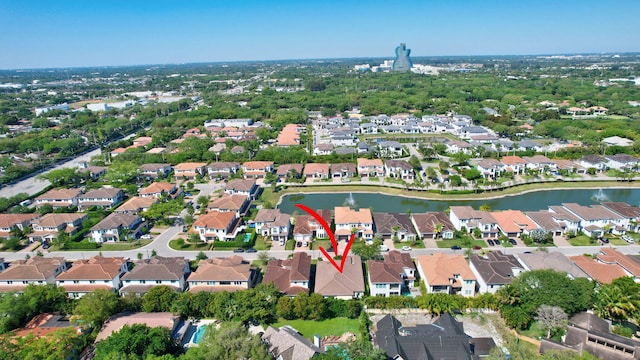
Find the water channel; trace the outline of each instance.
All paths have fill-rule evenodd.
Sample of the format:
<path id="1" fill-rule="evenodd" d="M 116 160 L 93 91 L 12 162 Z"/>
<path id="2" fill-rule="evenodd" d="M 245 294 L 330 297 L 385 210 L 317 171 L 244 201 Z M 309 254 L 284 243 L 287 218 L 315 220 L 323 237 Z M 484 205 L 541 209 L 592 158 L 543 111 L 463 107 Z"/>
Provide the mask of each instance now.
<path id="1" fill-rule="evenodd" d="M 289 194 L 284 196 L 278 208 L 284 213 L 291 214 L 295 211 L 300 212 L 293 204 L 301 203 L 313 209 L 332 209 L 336 206 L 350 205 L 356 207 L 369 208 L 377 212 L 409 212 L 416 213 L 430 211 L 442 211 L 451 206 L 467 205 L 477 209 L 483 204 L 488 204 L 492 210 L 505 210 L 510 209 L 528 211 L 546 210 L 550 205 L 559 205 L 563 203 L 577 203 L 583 205 L 590 205 L 597 204 L 603 201 L 621 201 L 637 207 L 640 203 L 640 189 L 561 189 L 559 190 L 543 190 L 492 199 L 470 200 L 431 200 L 375 193 L 343 192 L 300 194 Z"/>

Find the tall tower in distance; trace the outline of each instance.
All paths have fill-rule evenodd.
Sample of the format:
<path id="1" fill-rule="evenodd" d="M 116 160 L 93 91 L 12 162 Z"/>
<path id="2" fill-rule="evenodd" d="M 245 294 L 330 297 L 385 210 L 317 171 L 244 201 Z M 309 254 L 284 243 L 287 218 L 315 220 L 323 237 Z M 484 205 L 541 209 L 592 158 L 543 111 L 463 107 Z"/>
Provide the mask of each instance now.
<path id="1" fill-rule="evenodd" d="M 392 71 L 398 71 L 402 72 L 406 71 L 410 71 L 412 67 L 412 63 L 409 56 L 411 50 L 406 48 L 406 43 L 401 43 L 397 48 L 396 46 L 395 52 L 396 56 L 393 62 Z"/>

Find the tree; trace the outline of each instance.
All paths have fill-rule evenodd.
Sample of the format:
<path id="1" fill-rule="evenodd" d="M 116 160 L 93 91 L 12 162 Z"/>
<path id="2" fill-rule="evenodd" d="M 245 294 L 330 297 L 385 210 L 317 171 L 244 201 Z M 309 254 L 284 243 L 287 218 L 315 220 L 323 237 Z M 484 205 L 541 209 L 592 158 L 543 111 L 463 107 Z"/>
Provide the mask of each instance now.
<path id="1" fill-rule="evenodd" d="M 58 187 L 66 185 L 77 185 L 88 178 L 87 173 L 82 173 L 76 168 L 64 168 L 52 170 L 44 174 L 38 175 L 38 178 L 48 180 L 54 187 Z"/>
<path id="2" fill-rule="evenodd" d="M 151 356 L 161 356 L 165 354 L 173 354 L 180 350 L 171 339 L 169 328 L 157 327 L 151 328 L 143 324 L 135 324 L 133 325 L 124 325 L 119 331 L 115 332 L 105 339 L 96 344 L 95 353 L 96 358 L 120 358 L 122 354 L 126 354 L 128 359 L 147 359 Z"/>
<path id="3" fill-rule="evenodd" d="M 422 166 L 419 160 L 415 155 L 411 155 L 408 162 L 413 168 L 416 172 L 420 170 Z"/>
<path id="4" fill-rule="evenodd" d="M 142 307 L 143 311 L 148 312 L 169 312 L 172 304 L 177 295 L 176 291 L 168 286 L 163 285 L 152 287 L 143 297 L 142 303 Z"/>
<path id="5" fill-rule="evenodd" d="M 379 239 L 375 239 L 371 245 L 367 245 L 366 243 L 362 242 L 358 242 L 352 245 L 351 251 L 355 254 L 360 256 L 364 260 L 381 260 L 382 258 L 380 246 L 382 245 L 382 241 Z"/>
<path id="6" fill-rule="evenodd" d="M 640 284 L 635 283 L 631 277 L 624 277 L 613 280 L 611 284 L 599 285 L 596 290 L 594 308 L 597 315 L 603 318 L 610 319 L 616 321 L 621 321 L 631 319 L 636 319 L 640 318 Z"/>
<path id="7" fill-rule="evenodd" d="M 105 176 L 105 180 L 109 181 L 113 185 L 119 187 L 123 186 L 127 184 L 134 183 L 138 175 L 138 166 L 136 163 L 129 161 L 123 161 L 121 162 L 117 162 L 111 165 Z"/>
<path id="8" fill-rule="evenodd" d="M 207 359 L 216 360 L 239 359 L 246 359 L 259 360 L 272 358 L 268 352 L 266 346 L 261 340 L 260 335 L 253 335 L 249 334 L 246 328 L 239 322 L 223 322 L 217 329 L 213 326 L 209 325 L 206 330 L 197 347 L 190 348 L 182 357 L 186 360 Z"/>
<path id="9" fill-rule="evenodd" d="M 550 242 L 549 241 L 551 237 L 552 240 L 552 234 L 542 229 L 533 229 L 529 234 L 529 238 L 530 236 L 531 240 L 537 243 L 541 243 L 541 244 Z"/>
<path id="10" fill-rule="evenodd" d="M 562 308 L 556 306 L 542 305 L 537 309 L 535 319 L 539 324 L 542 329 L 547 329 L 547 338 L 551 338 L 551 333 L 552 331 L 566 326 L 567 320 L 567 315 Z"/>
<path id="11" fill-rule="evenodd" d="M 373 347 L 369 341 L 358 340 L 330 347 L 325 353 L 317 356 L 317 359 L 322 360 L 341 360 L 345 359 L 356 360 L 382 360 L 387 359 L 386 353 L 381 349 L 377 347 Z"/>
<path id="12" fill-rule="evenodd" d="M 120 302 L 117 294 L 109 290 L 99 289 L 83 296 L 77 303 L 73 312 L 73 319 L 85 326 L 100 327 L 107 318 L 117 313 L 120 309 Z"/>

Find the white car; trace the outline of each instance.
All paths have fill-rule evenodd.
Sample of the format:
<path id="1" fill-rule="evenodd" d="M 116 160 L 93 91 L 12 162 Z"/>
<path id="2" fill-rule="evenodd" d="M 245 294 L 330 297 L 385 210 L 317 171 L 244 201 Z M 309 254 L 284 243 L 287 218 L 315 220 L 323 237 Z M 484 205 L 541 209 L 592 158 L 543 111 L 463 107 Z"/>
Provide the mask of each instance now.
<path id="1" fill-rule="evenodd" d="M 402 249 L 404 251 L 411 251 L 412 249 L 411 247 L 407 246 L 403 246 Z"/>
<path id="2" fill-rule="evenodd" d="M 623 235 L 622 238 L 624 240 L 629 243 L 634 243 L 634 241 L 631 237 L 627 235 Z"/>
<path id="3" fill-rule="evenodd" d="M 144 234 L 146 235 L 142 235 L 141 238 L 146 240 L 154 238 L 153 237 L 153 236 L 149 234 Z"/>
<path id="4" fill-rule="evenodd" d="M 380 245 L 380 250 L 381 252 L 385 252 L 389 251 L 389 248 L 385 245 Z"/>

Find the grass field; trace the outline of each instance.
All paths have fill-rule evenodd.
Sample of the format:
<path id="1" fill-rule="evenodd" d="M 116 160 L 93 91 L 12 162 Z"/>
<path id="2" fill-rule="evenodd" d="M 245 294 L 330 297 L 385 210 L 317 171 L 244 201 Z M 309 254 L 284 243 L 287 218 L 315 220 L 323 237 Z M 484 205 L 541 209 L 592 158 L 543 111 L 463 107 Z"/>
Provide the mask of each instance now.
<path id="1" fill-rule="evenodd" d="M 278 322 L 271 326 L 278 328 L 284 325 L 290 325 L 298 331 L 305 337 L 312 340 L 315 334 L 322 336 L 334 335 L 339 336 L 346 332 L 358 333 L 358 319 L 350 319 L 342 317 L 343 318 L 337 318 L 319 321 L 305 320 L 287 320 L 280 318 Z"/>
<path id="2" fill-rule="evenodd" d="M 98 250 L 105 251 L 119 251 L 130 250 L 144 246 L 150 243 L 153 240 L 140 240 L 138 241 L 130 242 L 114 243 L 102 244 Z"/>
<path id="3" fill-rule="evenodd" d="M 569 243 L 574 246 L 588 246 L 592 245 L 594 246 L 598 244 L 595 242 L 589 237 L 585 235 L 581 235 L 570 239 L 568 239 Z"/>

